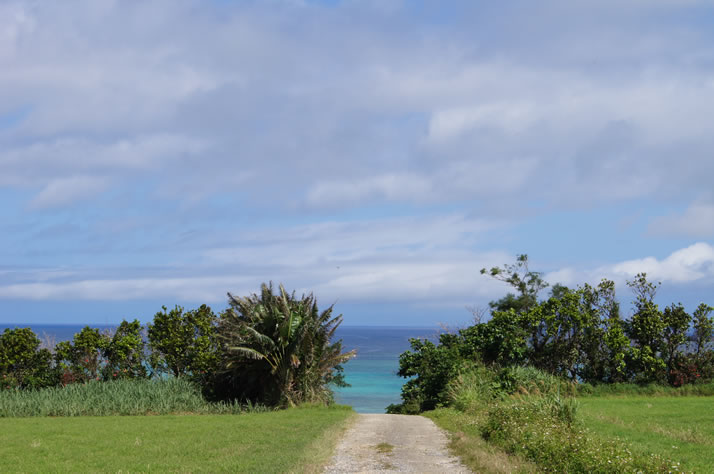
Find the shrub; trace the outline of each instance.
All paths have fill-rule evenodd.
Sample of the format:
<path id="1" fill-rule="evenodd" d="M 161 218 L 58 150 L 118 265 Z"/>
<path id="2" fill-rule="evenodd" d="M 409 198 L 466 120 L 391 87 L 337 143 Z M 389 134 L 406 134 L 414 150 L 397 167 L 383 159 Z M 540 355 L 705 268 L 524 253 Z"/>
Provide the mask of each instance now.
<path id="1" fill-rule="evenodd" d="M 221 315 L 218 327 L 218 335 L 223 355 L 221 374 L 217 381 L 216 393 L 222 397 L 282 406 L 293 405 L 305 402 L 329 402 L 333 399 L 330 384 L 344 384 L 341 364 L 355 356 L 354 352 L 343 353 L 341 341 L 334 342 L 330 341 L 342 320 L 342 315 L 332 316 L 332 305 L 320 313 L 315 297 L 311 294 L 296 298 L 294 291 L 291 295 L 280 284 L 278 294 L 274 293 L 272 284 L 262 284 L 260 295 L 255 294 L 245 297 L 234 297 L 229 293 L 229 309 Z"/>
<path id="2" fill-rule="evenodd" d="M 148 374 L 145 364 L 144 344 L 141 325 L 139 321 L 135 320 L 131 323 L 124 320 L 114 332 L 113 336 L 106 343 L 102 353 L 105 359 L 105 363 L 102 369 L 104 380 L 110 380 L 130 378 L 146 378 Z"/>
<path id="3" fill-rule="evenodd" d="M 40 349 L 41 342 L 30 328 L 17 328 L 13 329 L 6 329 L 0 336 L 0 389 L 33 389 L 56 385 L 59 381 L 59 372 L 53 369 L 51 353 L 46 349 Z"/>
<path id="4" fill-rule="evenodd" d="M 55 346 L 55 360 L 57 365 L 63 373 L 63 383 L 85 382 L 91 380 L 100 380 L 101 369 L 104 364 L 103 353 L 110 340 L 106 334 L 102 334 L 98 329 L 85 326 L 81 331 L 75 334 L 72 341 L 62 341 Z"/>
<path id="5" fill-rule="evenodd" d="M 401 394 L 402 404 L 388 407 L 388 413 L 417 413 L 421 411 L 430 410 L 446 403 L 446 388 L 448 383 L 456 373 L 461 363 L 457 341 L 453 334 L 441 334 L 439 346 L 428 340 L 416 339 L 410 340 L 412 350 L 400 354 L 398 375 L 404 377 L 413 377 L 403 385 Z"/>
<path id="6" fill-rule="evenodd" d="M 203 305 L 196 310 L 184 311 L 183 307 L 177 306 L 169 312 L 164 305 L 163 311 L 155 313 L 153 322 L 147 325 L 147 334 L 151 350 L 150 361 L 152 369 L 161 374 L 171 374 L 176 377 L 187 376 L 205 386 L 212 373 L 215 371 L 219 357 L 216 330 L 217 318 L 209 306 Z"/>
<path id="7" fill-rule="evenodd" d="M 620 440 L 605 440 L 593 435 L 579 424 L 575 419 L 577 405 L 573 399 L 545 396 L 498 403 L 489 411 L 486 422 L 482 425 L 482 434 L 484 438 L 511 453 L 522 455 L 538 464 L 544 471 L 557 472 L 669 472 L 673 463 L 656 455 L 646 456 L 633 453 Z"/>

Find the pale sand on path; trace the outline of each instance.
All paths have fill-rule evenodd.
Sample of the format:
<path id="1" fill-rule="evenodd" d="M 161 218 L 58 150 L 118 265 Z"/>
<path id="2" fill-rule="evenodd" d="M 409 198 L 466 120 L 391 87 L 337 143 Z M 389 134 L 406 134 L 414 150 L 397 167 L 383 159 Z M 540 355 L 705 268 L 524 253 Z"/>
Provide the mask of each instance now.
<path id="1" fill-rule="evenodd" d="M 429 473 L 471 473 L 456 457 L 449 454 L 447 447 L 448 437 L 430 420 L 421 416 L 378 414 L 361 414 L 346 431 L 337 446 L 335 454 L 326 468 L 325 473 L 365 473 L 398 472 Z"/>

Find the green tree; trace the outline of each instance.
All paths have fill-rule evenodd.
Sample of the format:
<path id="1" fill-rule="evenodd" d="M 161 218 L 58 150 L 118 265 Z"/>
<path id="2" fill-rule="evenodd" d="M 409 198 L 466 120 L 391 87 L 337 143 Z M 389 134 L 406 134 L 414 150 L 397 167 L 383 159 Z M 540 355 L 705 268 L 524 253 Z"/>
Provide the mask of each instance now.
<path id="1" fill-rule="evenodd" d="M 109 336 L 101 333 L 98 329 L 85 326 L 81 331 L 75 334 L 72 341 L 62 341 L 55 346 L 55 358 L 57 365 L 63 372 L 63 383 L 80 382 L 85 382 L 89 380 L 100 380 L 100 372 L 105 362 L 103 355 L 104 351 L 110 342 Z"/>
<path id="2" fill-rule="evenodd" d="M 468 359 L 477 359 L 488 365 L 521 365 L 530 359 L 531 349 L 528 344 L 528 332 L 523 321 L 524 317 L 512 308 L 506 311 L 494 311 L 490 320 L 461 330 L 459 333 L 462 339 L 461 354 Z"/>
<path id="3" fill-rule="evenodd" d="M 664 336 L 665 323 L 663 314 L 654 300 L 659 284 L 654 284 L 648 281 L 644 272 L 636 275 L 634 280 L 626 282 L 635 295 L 634 307 L 635 311 L 625 326 L 627 335 L 631 339 L 633 346 L 629 352 L 629 361 L 630 369 L 638 382 L 650 382 L 658 380 L 663 381 L 666 377 L 666 363 L 662 358 L 662 352 L 664 348 Z"/>
<path id="4" fill-rule="evenodd" d="M 685 310 L 681 303 L 676 305 L 674 304 L 667 306 L 662 314 L 664 326 L 662 336 L 662 356 L 666 364 L 666 370 L 669 381 L 673 383 L 673 373 L 678 364 L 678 360 L 684 355 L 682 350 L 686 344 L 688 337 L 688 332 L 692 318 Z"/>
<path id="5" fill-rule="evenodd" d="M 219 356 L 219 350 L 216 332 L 217 324 L 217 318 L 209 306 L 203 305 L 196 310 L 184 311 L 183 307 L 177 306 L 170 311 L 164 306 L 161 311 L 156 313 L 152 323 L 148 324 L 148 338 L 151 351 L 150 360 L 152 368 L 160 373 L 168 373 L 176 377 L 187 376 L 197 381 L 203 385 L 216 369 Z"/>
<path id="6" fill-rule="evenodd" d="M 701 303 L 697 308 L 693 314 L 693 322 L 694 332 L 693 336 L 694 348 L 694 352 L 698 358 L 702 356 L 707 349 L 714 337 L 714 320 L 709 315 L 714 309 L 707 304 Z"/>
<path id="7" fill-rule="evenodd" d="M 48 349 L 40 349 L 41 342 L 33 331 L 29 328 L 19 328 L 11 329 L 7 328 L 0 336 L 0 388 L 4 389 L 17 388 L 23 389 L 28 388 L 39 388 L 56 385 L 58 381 L 58 375 L 52 366 L 52 356 Z"/>
<path id="8" fill-rule="evenodd" d="M 130 322 L 123 320 L 114 332 L 111 338 L 107 341 L 102 349 L 102 353 L 105 359 L 105 365 L 101 368 L 105 380 L 132 378 L 144 378 L 148 376 L 145 364 L 144 344 L 141 323 L 137 320 Z"/>
<path id="9" fill-rule="evenodd" d="M 401 392 L 402 404 L 388 406 L 388 413 L 406 413 L 411 414 L 433 409 L 446 403 L 447 399 L 445 391 L 448 383 L 455 375 L 461 360 L 459 352 L 458 338 L 451 334 L 442 334 L 438 345 L 426 339 L 410 339 L 411 350 L 400 354 L 398 375 L 410 379 L 405 382 Z"/>
<path id="10" fill-rule="evenodd" d="M 537 303 L 538 293 L 547 287 L 548 283 L 543 280 L 541 272 L 534 272 L 529 269 L 529 263 L 527 254 L 517 255 L 515 264 L 506 264 L 501 267 L 493 267 L 488 270 L 485 268 L 480 269 L 480 274 L 487 274 L 493 278 L 508 284 L 516 290 L 516 294 L 510 293 L 500 300 L 490 302 L 489 305 L 493 311 L 506 311 L 513 308 L 516 312 L 525 312 Z"/>
<path id="11" fill-rule="evenodd" d="M 333 316 L 333 305 L 320 313 L 315 297 L 311 294 L 297 298 L 294 293 L 288 293 L 281 284 L 278 293 L 274 293 L 272 284 L 262 284 L 261 293 L 243 297 L 235 297 L 229 293 L 229 308 L 219 317 L 218 334 L 223 353 L 222 364 L 224 391 L 231 397 L 250 400 L 273 405 L 294 405 L 302 402 L 315 401 L 327 402 L 332 399 L 331 383 L 344 383 L 341 365 L 354 356 L 354 352 L 343 353 L 341 341 L 332 342 L 332 338 L 342 319 L 342 315 Z"/>

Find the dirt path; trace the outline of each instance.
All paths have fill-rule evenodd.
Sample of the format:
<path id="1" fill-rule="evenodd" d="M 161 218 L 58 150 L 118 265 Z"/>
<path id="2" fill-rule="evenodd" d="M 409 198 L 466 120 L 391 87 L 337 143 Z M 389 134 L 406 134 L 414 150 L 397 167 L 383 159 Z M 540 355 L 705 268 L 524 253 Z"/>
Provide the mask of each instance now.
<path id="1" fill-rule="evenodd" d="M 434 473 L 466 473 L 471 472 L 461 464 L 458 459 L 449 454 L 447 448 L 448 438 L 430 419 L 419 416 L 376 414 L 358 415 L 357 421 L 346 431 L 343 439 L 339 442 L 335 454 L 325 472 L 332 473 L 403 472 Z"/>

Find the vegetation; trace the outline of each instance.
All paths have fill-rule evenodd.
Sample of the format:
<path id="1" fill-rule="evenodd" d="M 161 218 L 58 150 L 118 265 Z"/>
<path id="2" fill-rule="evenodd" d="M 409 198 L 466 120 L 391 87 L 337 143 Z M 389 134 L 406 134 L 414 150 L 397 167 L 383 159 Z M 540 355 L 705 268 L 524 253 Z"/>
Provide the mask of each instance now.
<path id="1" fill-rule="evenodd" d="M 175 377 L 187 377 L 204 387 L 210 383 L 210 378 L 217 368 L 220 355 L 220 347 L 216 336 L 217 318 L 209 306 L 203 305 L 197 309 L 186 311 L 178 305 L 170 311 L 164 306 L 161 311 L 156 313 L 152 323 L 147 324 L 147 336 L 151 350 L 149 358 L 150 367 L 157 373 L 161 375 L 169 374 Z"/>
<path id="2" fill-rule="evenodd" d="M 528 366 L 570 380 L 594 385 L 624 383 L 647 384 L 656 383 L 675 387 L 714 380 L 714 319 L 710 316 L 714 308 L 701 303 L 691 316 L 681 304 L 672 304 L 661 311 L 654 299 L 658 286 L 648 281 L 645 274 L 639 274 L 628 284 L 634 293 L 633 312 L 629 318 L 622 318 L 613 281 L 603 280 L 596 288 L 586 284 L 574 290 L 555 284 L 548 299 L 539 301 L 537 296 L 547 285 L 538 273 L 529 270 L 527 257 L 521 254 L 515 264 L 481 271 L 508 283 L 519 292 L 490 303 L 491 319 L 460 330 L 455 334 L 442 334 L 438 345 L 423 340 L 411 340 L 412 350 L 401 355 L 399 375 L 412 378 L 402 388 L 402 405 L 391 407 L 391 411 L 418 412 L 446 405 L 446 387 L 464 361 L 477 361 L 491 367 Z"/>
<path id="3" fill-rule="evenodd" d="M 3 420 L 3 429 L 0 438 L 3 454 L 0 458 L 0 472 L 147 472 L 151 471 L 174 472 L 319 472 L 328 459 L 340 431 L 353 412 L 348 407 L 328 407 L 311 407 L 236 416 L 207 415 L 134 417 L 16 418 Z"/>
<path id="4" fill-rule="evenodd" d="M 341 341 L 331 341 L 343 315 L 333 315 L 332 305 L 320 313 L 313 294 L 298 298 L 280 286 L 278 294 L 274 294 L 272 285 L 263 284 L 260 293 L 241 298 L 229 294 L 229 308 L 217 317 L 206 304 L 188 312 L 178 306 L 169 311 L 165 306 L 146 327 L 146 334 L 138 320 L 124 321 L 111 333 L 86 326 L 70 340 L 58 343 L 52 350 L 40 347 L 40 341 L 29 328 L 7 329 L 0 337 L 0 391 L 11 391 L 0 398 L 9 408 L 4 412 L 83 414 L 79 401 L 100 393 L 109 398 L 92 409 L 98 414 L 184 411 L 180 408 L 154 408 L 153 396 L 169 386 L 163 383 L 113 384 L 120 380 L 158 380 L 168 376 L 192 382 L 207 399 L 228 403 L 207 405 L 199 409 L 196 401 L 191 401 L 185 411 L 219 411 L 242 404 L 260 404 L 274 406 L 289 406 L 309 402 L 329 403 L 333 400 L 331 386 L 344 384 L 341 365 L 354 356 L 354 352 L 342 353 Z M 16 390 L 55 388 L 42 394 L 18 394 Z M 197 391 L 177 382 L 182 391 L 176 394 L 178 398 Z M 75 384 L 88 384 L 89 388 L 67 388 Z M 135 400 L 138 395 L 149 397 L 140 403 Z M 48 402 L 50 396 L 56 398 L 59 404 Z M 111 383 L 105 387 L 96 387 L 96 383 Z"/>
<path id="5" fill-rule="evenodd" d="M 475 324 L 452 334 L 441 334 L 438 345 L 424 340 L 411 340 L 412 350 L 401 354 L 399 375 L 410 378 L 402 387 L 402 403 L 388 407 L 390 413 L 417 413 L 437 409 L 429 415 L 446 428 L 455 429 L 453 445 L 462 450 L 471 445 L 483 453 L 485 444 L 518 457 L 508 462 L 496 463 L 505 469 L 528 470 L 530 462 L 539 469 L 569 472 L 623 472 L 627 471 L 664 472 L 680 469 L 678 464 L 647 452 L 665 453 L 677 460 L 676 452 L 649 449 L 656 445 L 641 443 L 635 447 L 596 428 L 593 422 L 584 423 L 574 396 L 637 391 L 654 394 L 709 395 L 714 392 L 714 321 L 711 316 L 712 307 L 702 304 L 690 315 L 681 304 L 671 304 L 662 311 L 654 301 L 658 285 L 648 281 L 645 274 L 639 274 L 628 284 L 634 295 L 632 315 L 622 318 L 613 281 L 604 280 L 595 287 L 586 284 L 574 289 L 554 284 L 547 299 L 539 299 L 540 292 L 549 286 L 538 273 L 529 269 L 527 256 L 521 255 L 513 265 L 483 269 L 482 273 L 508 283 L 516 292 L 490 303 L 490 320 L 483 322 L 477 317 Z M 487 469 L 473 456 L 466 456 L 477 470 Z"/>
<path id="6" fill-rule="evenodd" d="M 462 451 L 474 447 L 488 456 L 481 459 L 474 452 L 463 457 L 476 470 L 498 471 L 507 470 L 569 472 L 667 472 L 678 469 L 678 464 L 660 456 L 634 450 L 629 445 L 614 437 L 605 437 L 587 428 L 578 415 L 579 404 L 573 396 L 577 392 L 573 383 L 531 367 L 515 367 L 497 371 L 479 364 L 464 366 L 456 378 L 449 383 L 447 393 L 451 407 L 439 409 L 428 415 L 444 428 L 454 430 L 455 440 L 452 444 Z M 505 453 L 516 456 L 509 458 Z"/>
<path id="7" fill-rule="evenodd" d="M 342 315 L 332 316 L 332 305 L 324 311 L 319 312 L 315 297 L 311 294 L 296 298 L 295 293 L 289 294 L 281 284 L 276 295 L 272 286 L 263 284 L 260 295 L 256 294 L 242 298 L 236 298 L 229 294 L 230 308 L 223 314 L 218 327 L 219 340 L 224 348 L 222 365 L 224 382 L 229 388 L 228 393 L 238 393 L 240 399 L 265 402 L 272 405 L 290 406 L 307 402 L 332 402 L 332 393 L 329 389 L 329 384 L 344 385 L 341 364 L 353 357 L 355 352 L 342 353 L 341 341 L 333 343 L 331 339 L 342 320 Z"/>
<path id="8" fill-rule="evenodd" d="M 83 384 L 72 384 L 62 387 L 54 387 L 41 390 L 12 390 L 0 391 L 0 417 L 71 416 L 144 415 L 149 415 L 187 413 L 202 414 L 210 413 L 217 414 L 227 413 L 234 414 L 246 411 L 267 410 L 262 406 L 242 405 L 237 402 L 207 402 L 198 387 L 185 378 L 168 378 L 153 380 L 119 380 L 108 382 L 93 381 Z"/>
<path id="9" fill-rule="evenodd" d="M 450 407 L 445 407 L 426 412 L 423 415 L 433 420 L 437 425 L 451 434 L 451 439 L 449 447 L 461 460 L 467 466 L 474 472 L 481 473 L 530 473 L 538 471 L 537 466 L 521 456 L 507 453 L 502 449 L 487 442 L 481 435 L 480 423 L 482 422 L 482 413 L 477 411 L 464 412 Z"/>
<path id="10" fill-rule="evenodd" d="M 584 425 L 592 432 L 606 438 L 620 438 L 625 440 L 636 450 L 642 452 L 654 452 L 673 459 L 677 459 L 687 471 L 702 472 L 714 472 L 714 413 L 711 408 L 712 400 L 703 397 L 681 396 L 674 397 L 660 396 L 631 396 L 626 398 L 620 397 L 615 398 L 593 397 L 581 399 L 579 411 Z"/>
<path id="11" fill-rule="evenodd" d="M 35 389 L 53 385 L 57 379 L 57 373 L 52 366 L 52 355 L 50 351 L 44 348 L 40 349 L 41 342 L 29 328 L 17 328 L 15 329 L 6 329 L 0 336 L 0 389 Z"/>

